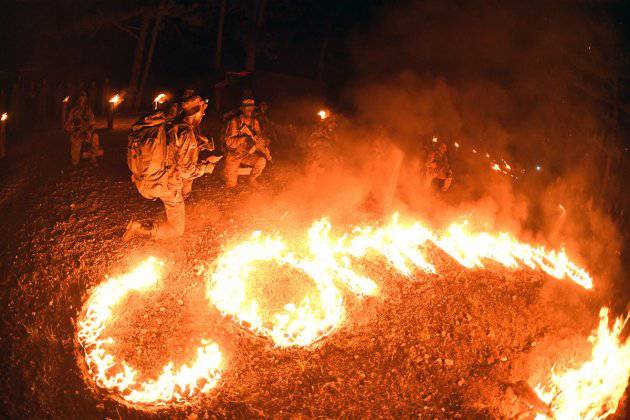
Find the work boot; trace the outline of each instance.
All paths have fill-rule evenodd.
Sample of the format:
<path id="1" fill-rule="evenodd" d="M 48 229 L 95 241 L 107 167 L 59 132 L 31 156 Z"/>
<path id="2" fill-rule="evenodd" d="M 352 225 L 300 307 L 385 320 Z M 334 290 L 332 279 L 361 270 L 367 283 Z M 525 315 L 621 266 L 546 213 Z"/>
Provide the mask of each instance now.
<path id="1" fill-rule="evenodd" d="M 123 242 L 126 243 L 132 239 L 137 236 L 146 237 L 150 236 L 150 230 L 144 227 L 143 227 L 141 223 L 133 220 L 131 220 L 128 224 L 125 232 L 122 238 Z"/>
<path id="2" fill-rule="evenodd" d="M 248 183 L 251 189 L 258 189 L 263 185 L 259 182 L 258 182 L 256 178 L 252 178 L 250 179 L 249 179 Z"/>

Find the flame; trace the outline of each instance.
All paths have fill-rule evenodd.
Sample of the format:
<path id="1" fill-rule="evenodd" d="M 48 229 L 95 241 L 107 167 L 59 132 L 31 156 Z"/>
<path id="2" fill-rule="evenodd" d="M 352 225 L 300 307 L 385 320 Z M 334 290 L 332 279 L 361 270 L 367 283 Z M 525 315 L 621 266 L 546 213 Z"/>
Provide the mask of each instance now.
<path id="1" fill-rule="evenodd" d="M 343 322 L 344 315 L 342 294 L 336 285 L 342 285 L 355 295 L 362 296 L 376 295 L 378 288 L 376 282 L 352 264 L 355 260 L 382 258 L 398 272 L 410 278 L 416 269 L 426 273 L 438 273 L 425 252 L 432 246 L 440 249 L 466 268 L 483 268 L 485 260 L 493 261 L 511 269 L 522 267 L 541 270 L 558 279 L 566 278 L 587 289 L 593 288 L 592 279 L 586 271 L 570 261 L 564 251 L 551 251 L 519 242 L 507 233 L 492 234 L 471 232 L 467 222 L 451 224 L 445 231 L 438 233 L 419 222 L 402 223 L 397 213 L 387 225 L 380 227 L 370 226 L 356 227 L 350 233 L 334 236 L 330 222 L 325 218 L 312 224 L 305 239 L 289 252 L 286 240 L 256 232 L 248 239 L 227 250 L 217 259 L 216 268 L 207 280 L 207 298 L 225 315 L 233 316 L 253 332 L 271 338 L 277 346 L 306 346 L 329 334 Z M 276 314 L 269 320 L 263 319 L 259 310 L 259 302 L 249 297 L 248 279 L 255 273 L 257 261 L 270 261 L 282 266 L 289 266 L 306 274 L 313 282 L 318 293 L 306 295 L 300 303 L 288 303 L 283 312 Z"/>
<path id="2" fill-rule="evenodd" d="M 341 321 L 344 313 L 341 295 L 335 286 L 327 267 L 318 266 L 315 261 L 297 259 L 293 253 L 287 251 L 285 242 L 280 239 L 264 236 L 259 232 L 255 232 L 249 239 L 236 246 L 219 257 L 216 268 L 207 289 L 207 297 L 223 313 L 231 315 L 254 331 L 271 338 L 276 345 L 284 347 L 297 345 L 302 346 L 310 344 L 331 332 Z M 273 261 L 282 266 L 290 266 L 306 274 L 313 280 L 318 296 L 307 295 L 298 303 L 287 303 L 284 307 L 284 311 L 274 314 L 269 323 L 259 315 L 259 302 L 247 297 L 247 279 L 254 269 L 256 261 Z"/>
<path id="3" fill-rule="evenodd" d="M 501 168 L 499 164 L 495 163 L 494 162 L 491 166 L 491 169 L 495 171 L 501 171 Z"/>
<path id="4" fill-rule="evenodd" d="M 458 142 L 454 142 L 454 146 L 457 148 L 461 147 L 460 146 L 460 144 Z"/>
<path id="5" fill-rule="evenodd" d="M 467 221 L 452 223 L 444 230 L 435 230 L 417 220 L 403 220 L 397 212 L 386 224 L 357 226 L 346 232 L 335 232 L 327 217 L 314 222 L 300 241 L 289 241 L 278 235 L 266 235 L 258 231 L 245 240 L 228 248 L 219 256 L 206 276 L 206 296 L 224 315 L 232 317 L 254 333 L 270 338 L 277 347 L 308 346 L 337 330 L 344 321 L 346 293 L 360 297 L 377 295 L 379 285 L 363 271 L 362 261 L 381 260 L 402 275 L 414 280 L 416 272 L 438 274 L 430 249 L 442 252 L 467 269 L 483 268 L 489 260 L 509 269 L 527 268 L 540 270 L 557 279 L 567 279 L 587 289 L 593 289 L 592 276 L 569 259 L 564 251 L 555 251 L 521 242 L 507 233 L 476 232 Z M 131 272 L 117 278 L 110 278 L 95 288 L 86 304 L 86 311 L 78 323 L 78 339 L 83 349 L 90 376 L 99 387 L 114 391 L 129 402 L 161 405 L 210 391 L 219 381 L 222 356 L 217 344 L 203 340 L 195 360 L 175 370 L 172 361 L 165 365 L 158 379 L 139 382 L 138 372 L 124 361 L 117 361 L 108 351 L 114 344 L 112 337 L 102 337 L 107 324 L 114 316 L 114 308 L 131 292 L 141 293 L 159 285 L 163 263 L 151 256 Z M 548 382 L 536 387 L 536 392 L 550 407 L 550 413 L 559 418 L 602 418 L 616 411 L 630 376 L 630 338 L 621 343 L 620 335 L 629 317 L 617 319 L 611 330 L 608 325 L 608 309 L 602 308 L 599 327 L 590 339 L 593 343 L 592 358 L 580 366 L 560 373 L 552 372 Z M 276 313 L 266 316 L 261 309 L 262 303 L 253 298 L 251 285 L 261 262 L 276 264 L 280 270 L 289 269 L 301 272 L 314 286 L 299 299 L 285 303 Z"/>
<path id="6" fill-rule="evenodd" d="M 118 106 L 123 100 L 123 99 L 120 94 L 116 94 L 109 99 L 109 103 L 113 104 L 113 106 L 114 108 Z"/>
<path id="7" fill-rule="evenodd" d="M 77 337 L 84 351 L 85 360 L 90 376 L 99 387 L 115 391 L 128 401 L 135 403 L 161 404 L 172 401 L 178 401 L 198 393 L 206 393 L 216 386 L 220 376 L 221 353 L 217 344 L 203 339 L 201 345 L 197 350 L 197 356 L 194 361 L 175 370 L 172 361 L 164 366 L 162 373 L 156 380 L 138 381 L 138 372 L 124 361 L 118 361 L 107 351 L 115 344 L 113 339 L 102 335 L 108 323 L 114 316 L 114 309 L 127 294 L 134 292 L 143 292 L 158 285 L 163 263 L 151 256 L 132 271 L 117 278 L 109 278 L 94 289 L 87 302 L 84 315 L 79 319 Z"/>
<path id="8" fill-rule="evenodd" d="M 160 104 L 164 103 L 167 99 L 167 95 L 164 93 L 160 93 L 154 98 L 153 102 L 156 104 Z"/>
<path id="9" fill-rule="evenodd" d="M 61 101 L 65 103 L 69 102 L 70 98 L 70 96 L 67 96 Z"/>
<path id="10" fill-rule="evenodd" d="M 616 319 L 611 330 L 609 326 L 608 309 L 604 307 L 600 310 L 598 327 L 589 338 L 593 345 L 590 359 L 579 366 L 560 373 L 552 372 L 549 380 L 546 384 L 537 386 L 536 391 L 541 399 L 548 404 L 554 417 L 558 419 L 601 419 L 615 413 L 630 379 L 630 338 L 622 341 L 620 336 L 630 314 Z M 545 419 L 545 415 L 539 414 L 536 419 Z"/>
<path id="11" fill-rule="evenodd" d="M 0 121 L 6 121 L 8 118 L 8 112 L 7 114 L 6 112 L 2 114 L 0 118 Z"/>
<path id="12" fill-rule="evenodd" d="M 316 114 L 318 114 L 321 120 L 325 120 L 329 115 L 327 111 L 325 110 L 321 110 Z"/>

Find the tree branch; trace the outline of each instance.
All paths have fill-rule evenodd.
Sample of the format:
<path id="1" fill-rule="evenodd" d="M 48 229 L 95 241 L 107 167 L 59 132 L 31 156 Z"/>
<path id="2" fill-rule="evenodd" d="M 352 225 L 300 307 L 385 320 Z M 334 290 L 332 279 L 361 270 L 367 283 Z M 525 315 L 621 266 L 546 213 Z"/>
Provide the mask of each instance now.
<path id="1" fill-rule="evenodd" d="M 113 25 L 117 28 L 126 33 L 132 37 L 137 40 L 138 38 L 138 34 L 135 33 L 129 29 L 120 24 L 116 22 L 112 22 Z"/>

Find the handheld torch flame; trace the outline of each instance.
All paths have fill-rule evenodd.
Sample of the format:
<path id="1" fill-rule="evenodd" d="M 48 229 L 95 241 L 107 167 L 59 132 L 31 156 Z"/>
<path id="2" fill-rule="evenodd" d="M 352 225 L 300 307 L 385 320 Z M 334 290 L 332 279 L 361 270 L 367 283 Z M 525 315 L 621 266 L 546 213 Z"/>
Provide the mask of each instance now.
<path id="1" fill-rule="evenodd" d="M 164 103 L 167 99 L 167 95 L 163 93 L 159 93 L 154 99 L 153 102 L 156 104 L 160 104 Z"/>
<path id="2" fill-rule="evenodd" d="M 70 96 L 66 96 L 62 101 L 62 102 L 67 103 L 69 102 L 70 98 Z"/>
<path id="3" fill-rule="evenodd" d="M 122 97 L 118 94 L 115 94 L 114 96 L 110 98 L 109 103 L 111 103 L 114 108 L 115 108 L 123 101 Z"/>
<path id="4" fill-rule="evenodd" d="M 5 112 L 5 114 L 4 112 L 0 118 L 0 121 L 6 121 L 8 118 L 8 113 Z"/>
<path id="5" fill-rule="evenodd" d="M 321 110 L 316 114 L 318 114 L 321 120 L 325 120 L 329 116 L 327 111 L 325 110 Z"/>

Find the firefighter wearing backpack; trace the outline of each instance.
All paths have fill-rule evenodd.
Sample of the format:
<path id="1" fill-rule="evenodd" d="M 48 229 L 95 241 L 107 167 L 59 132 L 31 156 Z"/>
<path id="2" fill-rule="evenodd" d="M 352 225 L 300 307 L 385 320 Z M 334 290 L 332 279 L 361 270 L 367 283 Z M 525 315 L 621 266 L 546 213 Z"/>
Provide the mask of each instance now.
<path id="1" fill-rule="evenodd" d="M 137 236 L 159 239 L 167 239 L 179 237 L 184 233 L 185 221 L 184 188 L 190 185 L 192 180 L 214 170 L 214 163 L 208 162 L 198 163 L 198 146 L 197 127 L 204 115 L 207 105 L 198 95 L 182 100 L 170 115 L 157 111 L 135 123 L 129 136 L 128 153 L 128 165 L 132 173 L 132 179 L 141 195 L 149 199 L 159 198 L 164 204 L 166 215 L 166 221 L 154 224 L 153 228 L 146 228 L 139 221 L 130 220 L 123 237 L 125 242 Z"/>

